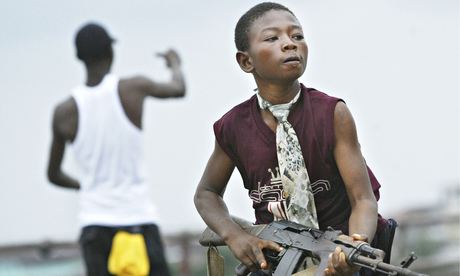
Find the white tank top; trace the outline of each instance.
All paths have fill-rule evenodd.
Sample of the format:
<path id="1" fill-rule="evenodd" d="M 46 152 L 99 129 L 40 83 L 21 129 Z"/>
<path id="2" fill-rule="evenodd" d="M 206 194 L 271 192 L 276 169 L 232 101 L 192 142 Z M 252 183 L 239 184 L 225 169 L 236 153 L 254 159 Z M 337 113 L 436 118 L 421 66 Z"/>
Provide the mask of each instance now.
<path id="1" fill-rule="evenodd" d="M 84 176 L 80 184 L 80 202 L 79 219 L 81 227 L 89 225 L 120 226 L 155 222 L 157 218 L 153 205 L 150 201 L 148 187 L 142 164 L 143 158 L 143 147 L 142 132 L 127 117 L 121 104 L 118 89 L 119 78 L 109 74 L 105 76 L 102 82 L 95 87 L 81 86 L 75 88 L 73 94 L 78 110 L 78 127 L 76 136 L 72 145 L 76 159 L 83 170 Z"/>

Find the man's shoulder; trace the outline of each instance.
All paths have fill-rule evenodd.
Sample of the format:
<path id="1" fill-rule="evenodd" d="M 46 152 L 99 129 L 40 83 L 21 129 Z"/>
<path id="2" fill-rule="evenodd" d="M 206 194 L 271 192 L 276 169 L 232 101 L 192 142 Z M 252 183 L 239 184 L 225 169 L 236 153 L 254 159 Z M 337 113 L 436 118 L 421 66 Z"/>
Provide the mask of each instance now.
<path id="1" fill-rule="evenodd" d="M 78 116 L 78 111 L 76 102 L 73 97 L 68 97 L 68 98 L 57 104 L 54 109 L 53 120 L 53 127 L 54 131 L 64 136 L 68 136 L 69 132 L 72 132 L 76 121 Z"/>
<path id="2" fill-rule="evenodd" d="M 61 118 L 65 119 L 67 116 L 75 114 L 77 111 L 77 107 L 75 99 L 71 96 L 70 96 L 56 105 L 54 109 L 54 117 L 57 118 Z"/>
<path id="3" fill-rule="evenodd" d="M 144 76 L 140 75 L 133 75 L 135 76 L 123 77 L 118 79 L 118 85 L 130 89 L 128 90 L 138 89 L 146 85 L 146 84 L 151 82 L 152 81 L 148 78 Z"/>

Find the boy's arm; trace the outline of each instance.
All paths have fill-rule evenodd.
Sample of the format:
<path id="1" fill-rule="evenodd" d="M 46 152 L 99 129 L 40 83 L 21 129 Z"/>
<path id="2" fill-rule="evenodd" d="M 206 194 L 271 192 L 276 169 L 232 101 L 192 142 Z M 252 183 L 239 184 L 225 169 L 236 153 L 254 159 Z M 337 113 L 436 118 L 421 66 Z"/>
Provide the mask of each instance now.
<path id="1" fill-rule="evenodd" d="M 224 191 L 235 166 L 232 161 L 219 145 L 216 140 L 214 150 L 208 162 L 205 170 L 196 191 L 194 199 L 195 205 L 199 213 L 207 225 L 220 236 L 224 239 L 227 244 L 237 258 L 252 271 L 261 268 L 266 268 L 267 264 L 261 250 L 265 248 L 279 252 L 282 248 L 273 242 L 260 239 L 243 231 L 231 218 L 228 210 L 223 198 Z"/>
<path id="2" fill-rule="evenodd" d="M 142 96 L 150 96 L 160 98 L 178 97 L 182 97 L 185 95 L 186 87 L 184 77 L 181 68 L 180 60 L 179 56 L 176 51 L 172 50 L 168 50 L 167 52 L 158 54 L 158 56 L 162 57 L 165 59 L 167 67 L 170 68 L 172 75 L 171 80 L 167 82 L 156 82 L 146 77 L 140 76 L 129 79 L 132 85 L 137 88 L 136 90 L 140 91 Z"/>
<path id="3" fill-rule="evenodd" d="M 71 106 L 73 104 L 70 100 L 58 106 L 54 111 L 52 127 L 53 136 L 49 158 L 47 174 L 49 181 L 58 186 L 66 188 L 79 189 L 80 185 L 78 181 L 64 173 L 61 168 L 63 158 L 65 150 L 66 142 L 68 139 L 68 125 L 65 119 L 72 112 L 77 109 Z"/>
<path id="4" fill-rule="evenodd" d="M 349 234 L 355 239 L 372 241 L 377 227 L 377 203 L 371 187 L 366 165 L 360 149 L 360 146 L 358 141 L 356 127 L 352 116 L 346 105 L 342 102 L 338 102 L 335 108 L 334 117 L 334 125 L 335 139 L 334 156 L 343 181 L 344 181 L 347 193 L 351 206 L 351 214 L 349 220 Z M 344 256 L 341 256 L 340 250 L 337 250 L 331 257 L 331 262 L 336 271 L 345 275 L 350 272 L 351 268 L 346 264 Z M 326 273 L 326 275 L 335 275 L 331 274 Z"/>
<path id="5" fill-rule="evenodd" d="M 349 223 L 349 231 L 350 235 L 355 234 L 365 235 L 371 242 L 377 227 L 377 202 L 373 193 L 366 165 L 360 149 L 360 146 L 358 141 L 356 127 L 351 114 L 347 107 L 343 102 L 339 102 L 336 106 L 334 116 L 334 124 L 335 140 L 334 156 L 342 178 L 344 181 L 349 200 L 352 208 Z"/>

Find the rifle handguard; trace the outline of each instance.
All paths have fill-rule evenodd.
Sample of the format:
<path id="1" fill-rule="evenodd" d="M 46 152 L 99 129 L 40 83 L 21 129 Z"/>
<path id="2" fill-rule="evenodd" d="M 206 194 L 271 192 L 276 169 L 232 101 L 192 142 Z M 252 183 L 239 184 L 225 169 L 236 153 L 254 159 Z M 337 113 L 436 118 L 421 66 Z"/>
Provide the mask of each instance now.
<path id="1" fill-rule="evenodd" d="M 385 256 L 385 252 L 382 250 L 375 248 L 371 247 L 369 243 L 362 241 L 351 240 L 348 236 L 343 235 L 339 235 L 336 240 L 336 242 L 341 244 L 347 247 L 357 248 L 361 253 L 364 253 L 374 257 L 383 261 Z"/>

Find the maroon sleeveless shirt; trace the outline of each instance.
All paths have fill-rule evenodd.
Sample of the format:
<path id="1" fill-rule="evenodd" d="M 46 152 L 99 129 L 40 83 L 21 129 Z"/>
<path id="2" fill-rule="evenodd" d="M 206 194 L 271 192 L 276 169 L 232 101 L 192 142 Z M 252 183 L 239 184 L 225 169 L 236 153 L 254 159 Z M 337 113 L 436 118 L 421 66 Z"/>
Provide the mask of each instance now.
<path id="1" fill-rule="evenodd" d="M 302 85 L 301 94 L 298 101 L 294 106 L 289 115 L 288 120 L 293 126 L 297 134 L 312 185 L 320 229 L 324 229 L 331 226 L 348 234 L 348 220 L 351 212 L 351 208 L 343 181 L 337 167 L 333 154 L 334 140 L 334 129 L 333 122 L 335 106 L 340 99 L 329 96 L 312 88 L 307 88 Z M 269 223 L 274 219 L 272 214 L 267 210 L 268 201 L 277 201 L 281 200 L 282 185 L 279 175 L 276 148 L 276 135 L 264 122 L 260 114 L 256 95 L 233 108 L 214 124 L 214 130 L 217 142 L 232 160 L 241 174 L 244 184 L 253 203 L 257 224 Z M 380 185 L 370 169 L 368 168 L 369 175 L 376 200 L 379 200 L 379 191 Z M 383 222 L 379 220 L 379 226 Z"/>

